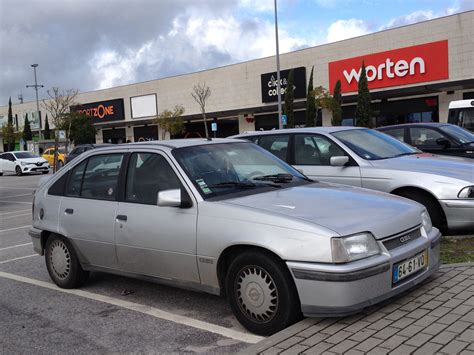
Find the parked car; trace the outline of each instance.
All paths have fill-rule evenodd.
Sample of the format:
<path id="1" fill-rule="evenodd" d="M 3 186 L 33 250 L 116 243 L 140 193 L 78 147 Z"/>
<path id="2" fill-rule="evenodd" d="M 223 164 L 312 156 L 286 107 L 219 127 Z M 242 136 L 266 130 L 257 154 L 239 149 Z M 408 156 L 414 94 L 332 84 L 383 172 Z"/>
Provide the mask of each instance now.
<path id="1" fill-rule="evenodd" d="M 449 104 L 448 122 L 459 126 L 467 129 L 474 132 L 474 100 L 466 99 L 468 100 L 461 100 L 451 101 Z"/>
<path id="2" fill-rule="evenodd" d="M 33 172 L 40 172 L 46 175 L 49 171 L 50 166 L 46 160 L 28 151 L 15 151 L 13 152 L 7 152 L 0 155 L 0 177 L 4 173 L 9 172 L 16 173 L 16 175 L 21 176 L 21 175 Z"/>
<path id="3" fill-rule="evenodd" d="M 81 154 L 89 150 L 108 146 L 111 146 L 111 144 L 82 144 L 84 145 L 79 145 L 74 148 L 66 157 L 65 163 L 67 164 Z"/>
<path id="4" fill-rule="evenodd" d="M 54 148 L 50 148 L 45 150 L 42 156 L 42 158 L 46 159 L 51 166 L 55 165 L 54 164 L 54 160 L 55 150 Z M 67 154 L 66 153 L 65 148 L 59 148 L 58 151 L 57 163 L 57 167 L 60 168 L 65 164 Z"/>
<path id="5" fill-rule="evenodd" d="M 417 203 L 395 196 L 358 188 L 314 182 L 260 147 L 245 141 L 192 139 L 131 144 L 88 151 L 47 181 L 36 191 L 33 204 L 33 226 L 30 231 L 35 251 L 44 256 L 51 279 L 61 288 L 79 287 L 87 278 L 89 271 L 95 270 L 131 276 L 220 295 L 227 295 L 236 318 L 248 329 L 259 334 L 267 335 L 283 329 L 301 316 L 328 316 L 349 314 L 409 289 L 431 275 L 438 268 L 440 232 L 432 226 L 427 210 Z"/>
<path id="6" fill-rule="evenodd" d="M 260 132 L 234 136 L 247 139 L 261 146 L 292 165 L 310 177 L 319 180 L 357 186 L 386 192 L 414 200 L 424 205 L 429 212 L 434 225 L 438 228 L 445 229 L 474 231 L 474 173 L 472 160 L 452 157 L 438 156 L 424 153 L 383 133 L 374 130 L 352 127 L 317 127 L 313 128 L 291 129 Z"/>
<path id="7" fill-rule="evenodd" d="M 388 134 L 401 141 L 411 145 L 423 151 L 435 154 L 455 156 L 470 158 L 474 159 L 474 134 L 471 132 L 458 126 L 446 123 L 415 123 L 413 124 L 405 124 L 389 126 L 378 128 L 379 131 Z"/>

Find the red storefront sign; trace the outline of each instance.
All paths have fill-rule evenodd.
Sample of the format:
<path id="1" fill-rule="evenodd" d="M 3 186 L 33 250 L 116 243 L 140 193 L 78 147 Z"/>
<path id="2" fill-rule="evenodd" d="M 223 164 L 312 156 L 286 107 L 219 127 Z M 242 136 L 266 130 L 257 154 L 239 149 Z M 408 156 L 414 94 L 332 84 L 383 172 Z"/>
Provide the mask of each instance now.
<path id="1" fill-rule="evenodd" d="M 365 63 L 369 88 L 372 89 L 413 84 L 416 83 L 447 79 L 449 78 L 448 50 L 448 40 L 441 41 L 408 47 L 346 59 L 329 63 L 329 81 L 331 92 L 337 80 L 341 80 L 341 88 L 343 93 L 353 92 L 357 91 L 361 69 L 362 61 Z"/>

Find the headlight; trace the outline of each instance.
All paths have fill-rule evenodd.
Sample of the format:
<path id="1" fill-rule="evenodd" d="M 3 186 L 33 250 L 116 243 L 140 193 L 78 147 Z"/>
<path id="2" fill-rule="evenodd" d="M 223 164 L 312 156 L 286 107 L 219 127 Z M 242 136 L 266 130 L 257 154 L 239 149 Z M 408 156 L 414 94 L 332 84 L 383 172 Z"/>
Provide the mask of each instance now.
<path id="1" fill-rule="evenodd" d="M 20 162 L 21 166 L 25 166 L 29 164 L 28 162 L 24 162 L 22 161 Z"/>
<path id="2" fill-rule="evenodd" d="M 369 257 L 380 253 L 380 249 L 373 235 L 369 233 L 363 233 L 345 237 L 336 237 L 331 239 L 332 255 L 334 263 L 343 263 L 357 260 Z"/>
<path id="3" fill-rule="evenodd" d="M 474 186 L 469 186 L 464 188 L 459 192 L 458 197 L 459 198 L 474 198 Z"/>
<path id="4" fill-rule="evenodd" d="M 426 233 L 430 233 L 432 229 L 432 224 L 431 219 L 427 211 L 423 211 L 421 215 L 422 223 L 423 228 L 424 228 Z"/>

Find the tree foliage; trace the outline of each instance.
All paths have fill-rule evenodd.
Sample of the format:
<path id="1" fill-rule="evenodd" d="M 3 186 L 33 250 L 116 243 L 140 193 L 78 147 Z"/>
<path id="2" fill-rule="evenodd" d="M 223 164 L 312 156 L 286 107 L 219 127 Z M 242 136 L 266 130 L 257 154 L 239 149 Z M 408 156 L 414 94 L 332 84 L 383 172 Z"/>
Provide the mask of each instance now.
<path id="1" fill-rule="evenodd" d="M 8 107 L 8 117 L 7 122 L 13 125 L 13 121 L 12 106 L 11 97 L 9 98 Z"/>
<path id="2" fill-rule="evenodd" d="M 3 141 L 6 143 L 8 151 L 12 151 L 14 148 L 16 137 L 14 129 L 13 124 L 9 122 L 6 123 L 8 124 L 3 125 L 2 129 L 2 133 Z"/>
<path id="3" fill-rule="evenodd" d="M 313 79 L 314 65 L 311 70 L 311 72 L 307 90 L 306 107 L 305 115 L 305 119 L 306 127 L 311 127 L 316 126 L 316 123 L 317 111 L 315 98 L 313 94 Z"/>
<path id="4" fill-rule="evenodd" d="M 207 125 L 206 113 L 205 108 L 207 99 L 210 97 L 212 92 L 210 88 L 204 83 L 199 83 L 196 85 L 194 85 L 191 95 L 198 104 L 200 107 L 203 119 L 205 130 L 206 137 L 209 141 L 211 139 L 210 138 Z"/>
<path id="5" fill-rule="evenodd" d="M 25 142 L 27 141 L 31 141 L 33 137 L 30 124 L 28 118 L 27 114 L 25 117 L 24 123 L 24 127 L 23 130 L 22 137 Z"/>
<path id="6" fill-rule="evenodd" d="M 69 138 L 75 145 L 95 143 L 96 130 L 91 121 L 91 117 L 88 116 L 82 113 L 72 112 L 67 114 L 64 120 L 65 127 L 59 127 L 65 129 L 69 128 Z"/>
<path id="7" fill-rule="evenodd" d="M 284 112 L 287 117 L 287 124 L 286 128 L 294 128 L 295 124 L 294 109 L 294 72 L 292 68 L 288 73 L 287 85 L 284 100 Z"/>
<path id="8" fill-rule="evenodd" d="M 184 114 L 185 110 L 182 105 L 176 105 L 173 110 L 174 111 L 166 110 L 162 111 L 157 117 L 154 122 L 158 124 L 162 131 L 162 140 L 166 139 L 166 133 L 169 133 L 170 137 L 174 135 L 182 133 L 184 129 L 184 122 L 181 116 Z"/>
<path id="9" fill-rule="evenodd" d="M 340 126 L 342 123 L 342 106 L 341 108 L 342 102 L 341 81 L 337 79 L 333 92 L 334 104 L 333 102 L 332 117 L 331 122 L 332 126 Z"/>
<path id="10" fill-rule="evenodd" d="M 48 140 L 51 139 L 51 131 L 49 126 L 48 115 L 46 114 L 45 120 L 44 135 L 44 139 Z"/>
<path id="11" fill-rule="evenodd" d="M 373 126 L 372 122 L 371 99 L 369 90 L 368 85 L 365 63 L 362 61 L 362 65 L 360 77 L 358 85 L 358 95 L 356 111 L 355 115 L 356 121 L 357 126 L 372 128 Z"/>

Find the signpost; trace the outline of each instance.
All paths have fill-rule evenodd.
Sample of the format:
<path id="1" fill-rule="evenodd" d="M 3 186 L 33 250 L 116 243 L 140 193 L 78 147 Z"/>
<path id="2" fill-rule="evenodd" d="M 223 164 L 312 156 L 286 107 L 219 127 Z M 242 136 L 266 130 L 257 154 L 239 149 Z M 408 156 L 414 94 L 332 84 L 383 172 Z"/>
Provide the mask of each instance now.
<path id="1" fill-rule="evenodd" d="M 284 113 L 281 117 L 281 121 L 283 128 L 285 128 L 287 124 L 287 117 Z"/>
<path id="2" fill-rule="evenodd" d="M 213 133 L 214 131 L 214 138 L 216 138 L 217 127 L 217 123 L 216 122 L 212 122 L 214 123 L 211 123 L 211 129 Z"/>

